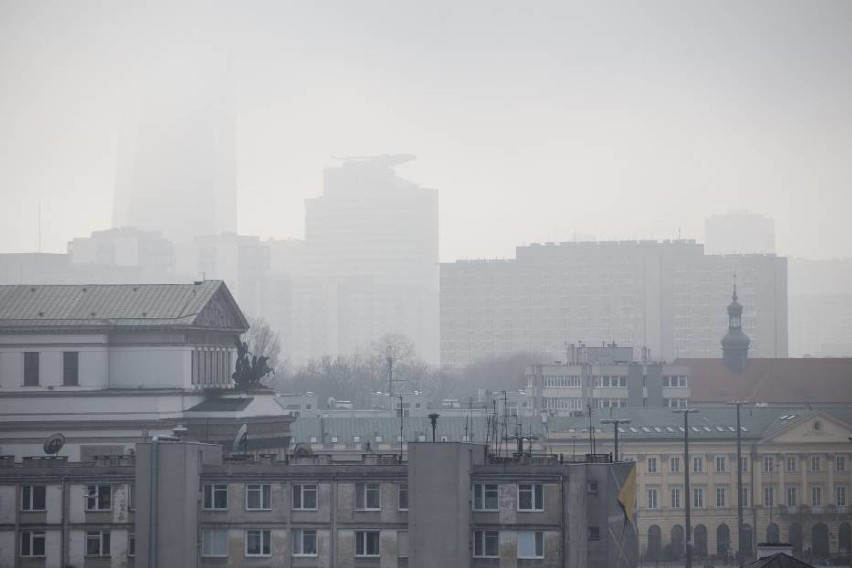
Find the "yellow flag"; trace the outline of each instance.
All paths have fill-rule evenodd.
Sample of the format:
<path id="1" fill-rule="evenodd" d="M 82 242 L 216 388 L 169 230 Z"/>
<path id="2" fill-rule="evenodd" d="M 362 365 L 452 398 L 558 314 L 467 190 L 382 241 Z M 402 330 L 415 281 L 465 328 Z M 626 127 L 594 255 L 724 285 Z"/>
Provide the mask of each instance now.
<path id="1" fill-rule="evenodd" d="M 618 500 L 621 505 L 628 520 L 632 523 L 636 506 L 637 482 L 636 468 L 634 466 L 624 483 L 618 495 Z"/>

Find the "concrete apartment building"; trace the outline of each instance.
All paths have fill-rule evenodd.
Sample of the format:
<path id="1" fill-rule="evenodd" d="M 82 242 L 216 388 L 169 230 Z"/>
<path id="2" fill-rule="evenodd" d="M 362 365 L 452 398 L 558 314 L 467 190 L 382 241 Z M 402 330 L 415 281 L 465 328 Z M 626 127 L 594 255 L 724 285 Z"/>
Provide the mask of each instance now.
<path id="1" fill-rule="evenodd" d="M 718 353 L 718 342 L 727 327 L 726 315 L 719 308 L 727 303 L 734 278 L 744 307 L 743 328 L 751 339 L 751 350 L 757 357 L 785 357 L 787 353 L 787 316 L 786 259 L 772 255 L 706 256 L 701 245 L 689 240 L 657 241 L 551 243 L 518 247 L 515 259 L 453 262 L 441 264 L 441 342 L 442 364 L 463 365 L 485 357 L 516 352 L 541 353 L 544 360 L 562 359 L 566 344 L 582 339 L 590 345 L 613 342 L 647 349 L 651 360 L 671 361 L 679 357 L 712 357 Z"/>
<path id="2" fill-rule="evenodd" d="M 0 563 L 4 566 L 150 566 L 150 556 L 155 554 L 157 566 L 415 567 L 456 566 L 628 567 L 637 565 L 636 531 L 632 521 L 634 465 L 597 460 L 562 463 L 552 455 L 512 458 L 489 456 L 482 445 L 451 443 L 413 443 L 406 462 L 400 463 L 394 455 L 365 455 L 361 460 L 337 463 L 313 455 L 280 462 L 265 457 L 222 456 L 222 447 L 188 442 L 157 440 L 137 445 L 135 455 L 83 463 L 32 458 L 16 464 L 7 459 L 0 464 Z"/>

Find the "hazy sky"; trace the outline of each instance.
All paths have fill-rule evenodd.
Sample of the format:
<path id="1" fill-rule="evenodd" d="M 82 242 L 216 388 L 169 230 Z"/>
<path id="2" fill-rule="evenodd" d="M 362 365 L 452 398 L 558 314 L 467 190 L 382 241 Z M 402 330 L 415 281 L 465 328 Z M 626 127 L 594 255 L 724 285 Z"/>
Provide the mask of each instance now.
<path id="1" fill-rule="evenodd" d="M 202 53 L 221 61 L 224 75 L 231 78 L 236 109 L 240 233 L 282 238 L 303 236 L 304 199 L 321 193 L 322 168 L 335 164 L 330 155 L 412 152 L 419 159 L 398 169 L 401 175 L 440 191 L 441 260 L 511 256 L 517 243 L 571 239 L 576 234 L 608 238 L 703 238 L 703 219 L 713 213 L 740 208 L 775 217 L 778 252 L 801 257 L 852 256 L 852 1 L 769 1 L 477 2 L 205 2 L 0 1 L 0 253 L 36 250 L 38 201 L 42 203 L 43 251 L 62 252 L 70 239 L 110 226 L 120 124 L 139 87 L 175 54 Z"/>

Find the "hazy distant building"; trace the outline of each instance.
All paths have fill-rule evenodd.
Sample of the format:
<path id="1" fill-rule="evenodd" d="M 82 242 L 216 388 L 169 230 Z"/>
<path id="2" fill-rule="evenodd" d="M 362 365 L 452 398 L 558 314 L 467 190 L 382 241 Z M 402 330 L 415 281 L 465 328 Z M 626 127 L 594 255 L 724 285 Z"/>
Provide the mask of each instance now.
<path id="1" fill-rule="evenodd" d="M 852 357 L 852 259 L 841 259 L 819 260 L 794 258 L 789 260 L 790 350 L 791 356 L 836 357 Z"/>
<path id="2" fill-rule="evenodd" d="M 707 254 L 775 254 L 775 228 L 774 219 L 760 215 L 742 211 L 733 211 L 722 215 L 713 215 L 705 220 L 705 250 Z"/>
<path id="3" fill-rule="evenodd" d="M 751 353 L 761 357 L 787 357 L 787 316 L 786 259 L 772 255 L 705 255 L 702 246 L 692 241 L 657 241 L 554 243 L 518 247 L 515 259 L 453 262 L 441 264 L 441 362 L 458 365 L 501 354 L 517 352 L 541 353 L 549 358 L 564 352 L 565 344 L 583 339 L 590 345 L 613 342 L 648 349 L 652 360 L 670 361 L 678 357 L 716 357 L 719 353 L 719 341 L 728 324 L 724 310 L 736 274 L 738 290 L 744 306 L 743 329 L 751 339 Z"/>
<path id="4" fill-rule="evenodd" d="M 174 273 L 174 252 L 172 243 L 163 237 L 162 233 L 155 231 L 145 231 L 128 227 L 123 227 L 101 231 L 94 231 L 90 237 L 76 238 L 69 242 L 68 249 L 71 264 L 77 266 L 86 265 L 106 268 L 113 267 L 126 267 L 139 269 L 151 278 L 164 282 L 166 277 L 170 278 Z M 147 280 L 142 278 L 139 282 Z"/>

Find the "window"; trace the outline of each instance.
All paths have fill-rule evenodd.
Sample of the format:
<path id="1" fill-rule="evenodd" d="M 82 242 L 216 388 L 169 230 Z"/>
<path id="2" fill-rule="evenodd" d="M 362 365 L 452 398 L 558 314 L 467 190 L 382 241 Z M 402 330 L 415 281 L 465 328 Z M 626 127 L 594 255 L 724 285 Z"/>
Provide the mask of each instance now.
<path id="1" fill-rule="evenodd" d="M 842 455 L 836 455 L 835 458 L 835 471 L 846 471 L 846 457 Z"/>
<path id="2" fill-rule="evenodd" d="M 795 456 L 787 456 L 785 462 L 785 472 L 797 472 L 797 466 L 798 458 Z"/>
<path id="3" fill-rule="evenodd" d="M 740 460 L 740 470 L 744 473 L 748 472 L 749 468 L 749 458 L 745 457 L 741 457 Z"/>
<path id="4" fill-rule="evenodd" d="M 717 487 L 715 491 L 716 503 L 716 508 L 727 508 L 726 495 L 726 488 L 722 487 Z"/>
<path id="5" fill-rule="evenodd" d="M 270 530 L 255 530 L 246 530 L 245 551 L 245 556 L 271 556 L 270 537 Z"/>
<path id="6" fill-rule="evenodd" d="M 135 503 L 135 484 L 128 484 L 128 509 L 133 512 L 136 508 Z"/>
<path id="7" fill-rule="evenodd" d="M 292 488 L 293 508 L 295 510 L 317 510 L 317 484 L 293 484 Z"/>
<path id="8" fill-rule="evenodd" d="M 202 529 L 201 533 L 202 547 L 202 557 L 228 557 L 228 529 Z"/>
<path id="9" fill-rule="evenodd" d="M 751 507 L 751 501 L 750 488 L 744 486 L 742 489 L 741 499 L 743 507 Z"/>
<path id="10" fill-rule="evenodd" d="M 797 506 L 797 487 L 793 486 L 788 486 L 786 490 L 786 505 L 789 507 L 793 507 Z"/>
<path id="11" fill-rule="evenodd" d="M 693 508 L 704 508 L 704 491 L 702 487 L 693 488 Z"/>
<path id="12" fill-rule="evenodd" d="M 497 484 L 488 484 L 478 483 L 474 485 L 474 510 L 485 511 L 494 511 L 498 510 L 498 488 Z"/>
<path id="13" fill-rule="evenodd" d="M 774 506 L 774 487 L 770 486 L 764 486 L 763 506 L 770 507 Z"/>
<path id="14" fill-rule="evenodd" d="M 658 509 L 658 490 L 654 488 L 655 489 L 648 489 L 647 494 L 648 497 L 647 506 L 648 509 Z"/>
<path id="15" fill-rule="evenodd" d="M 135 532 L 128 532 L 128 556 L 135 556 Z"/>
<path id="16" fill-rule="evenodd" d="M 408 510 L 408 488 L 407 483 L 399 483 L 398 504 L 398 510 Z"/>
<path id="17" fill-rule="evenodd" d="M 63 352 L 63 386 L 78 386 L 79 382 L 79 352 Z"/>
<path id="18" fill-rule="evenodd" d="M 722 456 L 716 456 L 715 461 L 716 472 L 726 472 L 726 457 Z"/>
<path id="19" fill-rule="evenodd" d="M 517 545 L 518 549 L 517 554 L 517 558 L 544 558 L 544 533 L 539 531 L 535 532 L 523 531 L 517 532 Z"/>
<path id="20" fill-rule="evenodd" d="M 822 486 L 811 486 L 811 506 L 817 507 L 822 506 Z"/>
<path id="21" fill-rule="evenodd" d="M 227 484 L 205 484 L 203 488 L 203 509 L 208 510 L 227 510 L 228 492 Z"/>
<path id="22" fill-rule="evenodd" d="M 671 488 L 671 506 L 673 509 L 677 509 L 681 508 L 681 490 L 678 488 Z"/>
<path id="23" fill-rule="evenodd" d="M 846 486 L 835 486 L 835 504 L 839 507 L 843 507 L 847 505 L 847 490 Z"/>
<path id="24" fill-rule="evenodd" d="M 597 494 L 599 491 L 599 485 L 597 480 L 590 480 L 587 484 L 587 493 L 592 494 Z"/>
<path id="25" fill-rule="evenodd" d="M 356 557 L 373 556 L 379 556 L 379 540 L 380 531 L 355 531 L 356 543 Z"/>
<path id="26" fill-rule="evenodd" d="M 819 456 L 811 456 L 810 464 L 811 466 L 811 471 L 816 472 L 817 472 L 821 470 L 821 457 Z"/>
<path id="27" fill-rule="evenodd" d="M 409 557 L 409 536 L 408 531 L 398 531 L 397 536 L 397 542 L 398 558 L 405 558 Z"/>
<path id="28" fill-rule="evenodd" d="M 542 484 L 518 484 L 518 511 L 544 511 L 543 494 L 543 488 Z"/>
<path id="29" fill-rule="evenodd" d="M 703 457 L 695 456 L 693 459 L 693 472 L 698 473 L 703 472 L 703 464 L 704 462 Z"/>
<path id="30" fill-rule="evenodd" d="M 356 509 L 367 510 L 380 510 L 381 506 L 380 499 L 380 485 L 376 482 L 368 482 L 366 483 L 356 483 Z"/>
<path id="31" fill-rule="evenodd" d="M 474 532 L 474 557 L 499 557 L 499 531 L 490 531 L 478 530 Z"/>
<path id="32" fill-rule="evenodd" d="M 774 463 L 774 456 L 763 456 L 763 465 L 762 470 L 764 473 L 768 473 L 774 471 L 775 464 Z"/>
<path id="33" fill-rule="evenodd" d="M 20 532 L 20 555 L 23 557 L 41 557 L 45 556 L 45 531 L 33 531 L 25 530 Z"/>
<path id="34" fill-rule="evenodd" d="M 246 484 L 246 510 L 271 510 L 271 486 L 268 484 Z"/>
<path id="35" fill-rule="evenodd" d="M 657 458 L 655 457 L 651 457 L 647 458 L 647 473 L 657 473 Z"/>
<path id="36" fill-rule="evenodd" d="M 46 486 L 40 485 L 24 485 L 22 488 L 22 492 L 21 511 L 46 511 Z"/>
<path id="37" fill-rule="evenodd" d="M 110 555 L 110 531 L 87 531 L 86 542 L 86 557 L 105 557 Z"/>
<path id="38" fill-rule="evenodd" d="M 675 473 L 679 473 L 680 471 L 681 458 L 679 457 L 670 457 L 670 472 Z"/>
<path id="39" fill-rule="evenodd" d="M 24 352 L 24 386 L 39 386 L 39 364 L 40 352 Z"/>
<path id="40" fill-rule="evenodd" d="M 112 487 L 109 485 L 102 485 L 90 485 L 87 487 L 86 508 L 87 511 L 98 511 L 111 510 L 111 499 Z"/>
<path id="41" fill-rule="evenodd" d="M 292 551 L 293 556 L 317 556 L 317 533 L 315 529 L 292 529 Z"/>
<path id="42" fill-rule="evenodd" d="M 597 526 L 588 527 L 588 540 L 592 541 L 596 541 L 600 540 L 600 528 Z"/>

